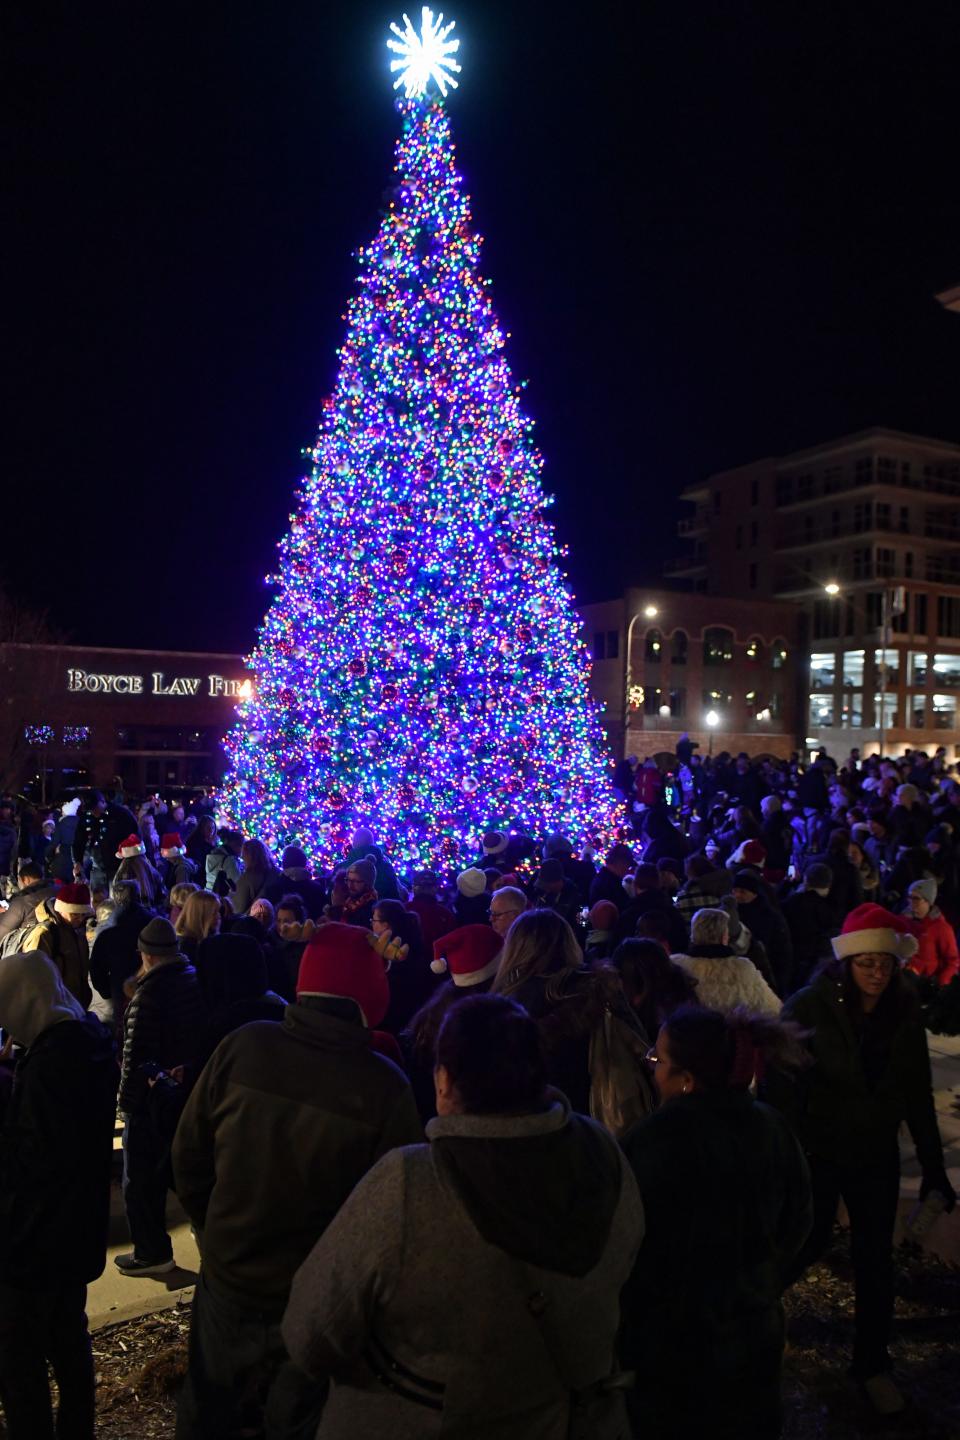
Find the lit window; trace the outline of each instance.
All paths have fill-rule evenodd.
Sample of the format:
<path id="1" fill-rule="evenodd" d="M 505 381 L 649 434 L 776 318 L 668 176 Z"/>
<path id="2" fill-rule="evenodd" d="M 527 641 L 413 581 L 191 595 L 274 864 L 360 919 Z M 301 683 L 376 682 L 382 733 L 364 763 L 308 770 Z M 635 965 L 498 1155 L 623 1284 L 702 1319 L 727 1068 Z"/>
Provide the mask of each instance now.
<path id="1" fill-rule="evenodd" d="M 705 630 L 703 642 L 703 664 L 708 665 L 722 665 L 732 663 L 734 643 L 733 632 L 725 627 L 713 627 Z"/>
<path id="2" fill-rule="evenodd" d="M 842 683 L 844 687 L 860 687 L 863 683 L 864 661 L 864 649 L 844 651 L 842 657 Z"/>
<path id="3" fill-rule="evenodd" d="M 786 665 L 788 652 L 787 651 L 786 642 L 778 636 L 774 641 L 772 646 L 771 663 L 773 669 L 781 669 Z"/>
<path id="4" fill-rule="evenodd" d="M 878 683 L 883 672 L 882 666 L 886 665 L 886 688 L 894 688 L 899 684 L 900 674 L 900 651 L 895 649 L 875 649 L 874 654 L 875 669 Z"/>
<path id="5" fill-rule="evenodd" d="M 938 687 L 951 688 L 960 686 L 960 655 L 955 654 L 937 653 L 934 657 L 933 669 L 934 673 L 934 682 Z"/>
<path id="6" fill-rule="evenodd" d="M 926 683 L 928 664 L 928 654 L 924 651 L 911 651 L 908 655 L 908 685 L 915 687 L 924 687 Z"/>
<path id="7" fill-rule="evenodd" d="M 893 728 L 897 723 L 898 696 L 894 693 L 885 693 L 881 696 L 878 692 L 874 697 L 875 724 L 882 727 L 886 730 Z"/>
<path id="8" fill-rule="evenodd" d="M 823 696 L 815 695 L 810 697 L 809 726 L 813 729 L 832 726 L 834 722 L 834 704 L 832 696 Z"/>
<path id="9" fill-rule="evenodd" d="M 663 643 L 661 632 L 657 629 L 651 629 L 646 632 L 645 647 L 645 659 L 651 663 L 659 663 L 662 657 Z"/>
<path id="10" fill-rule="evenodd" d="M 933 698 L 933 724 L 936 729 L 952 730 L 956 728 L 957 720 L 957 698 L 956 694 L 934 693 Z"/>
<path id="11" fill-rule="evenodd" d="M 812 690 L 831 690 L 834 684 L 836 669 L 836 656 L 834 652 L 812 652 L 810 659 L 810 685 Z"/>

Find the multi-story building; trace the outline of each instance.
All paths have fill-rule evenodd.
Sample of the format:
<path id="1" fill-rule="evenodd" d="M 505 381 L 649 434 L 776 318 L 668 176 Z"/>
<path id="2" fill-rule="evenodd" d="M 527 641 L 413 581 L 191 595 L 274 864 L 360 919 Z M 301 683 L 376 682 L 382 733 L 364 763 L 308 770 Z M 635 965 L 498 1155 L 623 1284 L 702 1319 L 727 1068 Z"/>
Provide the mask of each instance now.
<path id="1" fill-rule="evenodd" d="M 728 599 L 720 603 L 704 596 L 676 591 L 629 589 L 621 598 L 581 607 L 588 642 L 593 658 L 591 689 L 604 708 L 604 723 L 615 755 L 672 753 L 681 733 L 687 731 L 706 754 L 713 749 L 788 757 L 798 745 L 799 699 L 798 608 L 793 604 Z"/>
<path id="2" fill-rule="evenodd" d="M 766 459 L 710 477 L 682 494 L 696 508 L 680 525 L 680 535 L 692 542 L 690 554 L 668 565 L 666 573 L 701 595 L 795 602 L 803 612 L 808 652 L 806 736 L 811 744 L 901 752 L 906 746 L 957 745 L 960 684 L 960 445 L 880 428 L 858 433 L 787 456 Z"/>

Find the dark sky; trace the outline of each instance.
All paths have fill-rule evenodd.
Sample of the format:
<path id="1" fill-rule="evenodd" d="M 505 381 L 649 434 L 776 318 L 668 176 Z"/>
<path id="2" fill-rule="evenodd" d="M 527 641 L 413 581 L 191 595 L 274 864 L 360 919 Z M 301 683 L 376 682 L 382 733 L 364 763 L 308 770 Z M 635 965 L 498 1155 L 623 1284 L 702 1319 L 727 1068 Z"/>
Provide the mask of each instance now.
<path id="1" fill-rule="evenodd" d="M 711 471 L 878 423 L 960 441 L 960 320 L 937 307 L 932 293 L 960 281 L 960 46 L 956 0 L 877 5 L 789 0 L 666 0 L 634 4 L 459 0 L 448 7 L 462 38 L 462 85 L 450 104 L 459 151 L 516 375 L 531 380 L 527 394 L 579 597 L 603 599 L 629 580 L 652 581 L 672 549 L 679 488 Z M 402 3 L 241 0 L 41 6 L 30 1 L 6 10 L 13 214 L 5 273 L 8 382 L 1 583 L 85 643 L 247 650 L 269 595 L 263 585 L 331 379 L 354 269 L 350 251 L 374 234 L 396 133 L 384 38 Z"/>

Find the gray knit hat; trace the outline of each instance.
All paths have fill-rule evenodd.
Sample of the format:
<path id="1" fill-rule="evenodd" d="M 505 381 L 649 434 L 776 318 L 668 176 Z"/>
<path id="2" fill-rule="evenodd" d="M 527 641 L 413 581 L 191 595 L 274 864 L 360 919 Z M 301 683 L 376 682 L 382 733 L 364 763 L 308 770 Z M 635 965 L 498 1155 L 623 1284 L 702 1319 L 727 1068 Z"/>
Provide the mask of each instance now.
<path id="1" fill-rule="evenodd" d="M 924 877 L 913 882 L 908 888 L 908 895 L 917 895 L 927 901 L 932 907 L 936 902 L 938 890 L 938 884 L 936 879 L 932 877 Z"/>

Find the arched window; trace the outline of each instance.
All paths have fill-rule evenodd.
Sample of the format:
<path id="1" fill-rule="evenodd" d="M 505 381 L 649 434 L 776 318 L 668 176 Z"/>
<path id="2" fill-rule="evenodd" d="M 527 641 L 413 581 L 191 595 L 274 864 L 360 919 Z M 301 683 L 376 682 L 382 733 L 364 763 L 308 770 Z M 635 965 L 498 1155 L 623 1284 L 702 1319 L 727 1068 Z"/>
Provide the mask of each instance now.
<path id="1" fill-rule="evenodd" d="M 703 646 L 703 664 L 713 666 L 731 664 L 733 660 L 734 646 L 734 638 L 733 631 L 726 627 L 711 627 L 704 631 Z"/>
<path id="2" fill-rule="evenodd" d="M 671 663 L 678 665 L 683 665 L 687 663 L 688 641 L 687 633 L 683 629 L 678 629 L 673 633 L 671 651 Z"/>
<path id="3" fill-rule="evenodd" d="M 647 630 L 645 638 L 645 658 L 648 663 L 658 663 L 662 660 L 663 642 L 662 635 L 659 629 L 652 628 Z"/>
<path id="4" fill-rule="evenodd" d="M 747 643 L 746 650 L 746 659 L 749 665 L 754 665 L 761 663 L 763 656 L 763 643 L 761 638 L 757 636 L 751 636 Z"/>
<path id="5" fill-rule="evenodd" d="M 776 637 L 772 643 L 771 652 L 771 665 L 773 669 L 779 669 L 785 666 L 787 659 L 787 648 L 785 640 L 781 637 Z"/>

